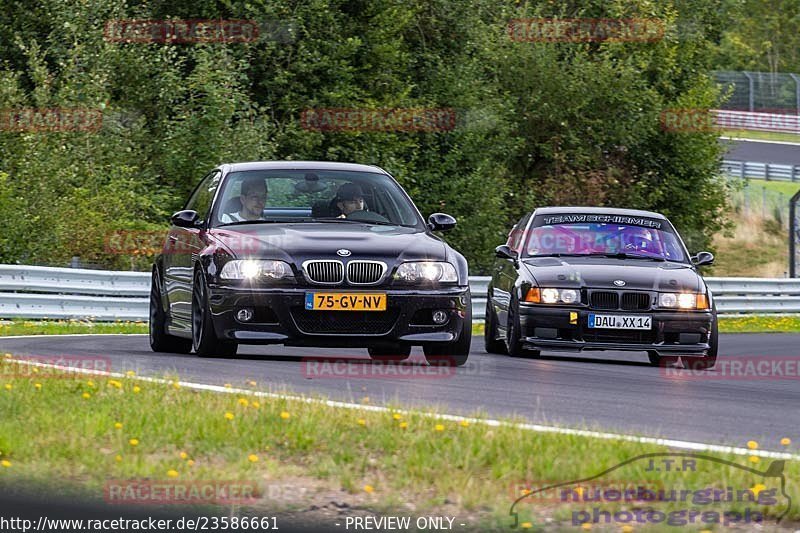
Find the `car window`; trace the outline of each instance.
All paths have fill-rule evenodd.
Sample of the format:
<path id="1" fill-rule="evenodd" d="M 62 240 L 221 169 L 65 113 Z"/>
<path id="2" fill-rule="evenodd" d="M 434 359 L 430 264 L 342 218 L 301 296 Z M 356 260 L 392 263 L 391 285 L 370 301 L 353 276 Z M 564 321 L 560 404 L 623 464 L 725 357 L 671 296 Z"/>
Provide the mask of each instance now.
<path id="1" fill-rule="evenodd" d="M 560 254 L 583 255 L 601 255 L 622 253 L 684 262 L 686 259 L 675 233 L 667 230 L 641 226 L 610 223 L 582 224 L 565 223 L 564 224 L 540 225 L 532 229 L 526 243 L 526 255 L 533 256 Z"/>
<path id="2" fill-rule="evenodd" d="M 519 251 L 524 231 L 526 227 L 531 214 L 528 213 L 517 223 L 509 234 L 507 242 L 507 246 L 514 250 Z"/>
<path id="3" fill-rule="evenodd" d="M 316 220 L 342 218 L 408 226 L 424 227 L 416 209 L 393 180 L 385 174 L 362 172 L 316 170 L 256 170 L 230 173 L 226 178 L 214 215 L 214 224 L 221 225 L 257 218 L 253 212 L 247 212 L 242 203 L 242 183 L 263 182 L 267 193 L 260 217 L 265 220 L 312 222 Z M 354 213 L 345 215 L 339 207 L 343 191 L 349 191 L 348 198 L 356 191 L 363 200 L 363 208 Z"/>
<path id="4" fill-rule="evenodd" d="M 222 174 L 218 169 L 205 176 L 193 193 L 186 205 L 184 209 L 190 209 L 197 212 L 201 220 L 205 220 L 209 213 L 212 202 Z"/>

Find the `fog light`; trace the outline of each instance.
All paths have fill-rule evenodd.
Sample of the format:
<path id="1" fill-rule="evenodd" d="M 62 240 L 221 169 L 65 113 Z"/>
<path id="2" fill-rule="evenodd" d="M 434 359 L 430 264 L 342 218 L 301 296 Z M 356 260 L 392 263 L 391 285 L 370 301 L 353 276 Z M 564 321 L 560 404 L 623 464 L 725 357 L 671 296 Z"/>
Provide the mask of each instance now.
<path id="1" fill-rule="evenodd" d="M 442 310 L 437 310 L 433 312 L 432 317 L 433 322 L 438 325 L 443 324 L 447 321 L 448 315 L 446 311 Z"/>
<path id="2" fill-rule="evenodd" d="M 252 309 L 248 308 L 242 308 L 237 312 L 236 317 L 238 321 L 243 322 L 248 322 L 253 318 L 254 314 Z"/>

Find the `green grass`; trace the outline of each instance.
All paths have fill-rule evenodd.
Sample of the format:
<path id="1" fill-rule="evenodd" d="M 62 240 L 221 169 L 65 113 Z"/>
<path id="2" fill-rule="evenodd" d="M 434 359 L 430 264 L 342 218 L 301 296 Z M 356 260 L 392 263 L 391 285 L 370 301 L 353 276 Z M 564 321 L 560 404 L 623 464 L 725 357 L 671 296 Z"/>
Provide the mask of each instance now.
<path id="1" fill-rule="evenodd" d="M 800 143 L 800 135 L 791 133 L 771 132 L 766 132 L 750 130 L 721 130 L 720 136 L 730 137 L 738 139 L 741 138 L 778 141 Z"/>
<path id="2" fill-rule="evenodd" d="M 148 333 L 148 323 L 139 321 L 121 321 L 108 323 L 72 320 L 59 320 L 55 321 L 41 320 L 19 320 L 0 321 L 0 336 L 31 335 L 85 334 L 86 333 L 127 334 L 131 333 L 142 334 Z"/>
<path id="3" fill-rule="evenodd" d="M 772 192 L 784 194 L 787 198 L 787 202 L 800 188 L 800 182 L 769 181 L 758 179 L 749 179 L 747 183 L 747 188 L 751 190 L 751 196 L 755 190 L 759 194 L 762 188 Z"/>
<path id="4" fill-rule="evenodd" d="M 330 500 L 331 490 L 352 507 L 390 514 L 418 516 L 442 512 L 467 519 L 471 530 L 508 527 L 508 511 L 521 486 L 565 482 L 593 475 L 643 453 L 667 452 L 667 447 L 559 434 L 529 432 L 510 427 L 432 419 L 418 412 L 380 412 L 333 408 L 319 403 L 237 394 L 220 394 L 143 381 L 136 377 L 111 379 L 59 374 L 0 359 L 0 460 L 0 485 L 29 486 L 55 494 L 76 493 L 100 501 L 107 481 L 149 478 L 152 482 L 232 480 L 291 485 L 302 496 L 298 501 L 281 503 L 266 497 L 251 506 L 255 509 L 295 508 Z M 640 460 L 601 479 L 602 483 L 656 483 L 668 488 L 693 490 L 728 486 L 743 490 L 763 483 L 772 489 L 775 481 L 708 461 L 702 469 L 664 472 L 647 471 Z M 547 517 L 565 523 L 573 506 L 552 503 L 533 505 L 527 500 L 520 508 L 521 520 L 538 528 Z M 748 457 L 714 455 L 741 465 L 765 470 L 772 460 L 748 461 Z M 786 461 L 786 479 L 800 480 L 800 461 Z M 794 450 L 775 442 L 762 442 L 764 448 Z M 786 487 L 795 502 L 800 495 L 795 482 Z M 620 509 L 619 502 L 602 502 L 602 509 Z M 676 504 L 657 502 L 671 510 Z M 797 505 L 790 518 L 800 517 Z M 765 510 L 777 515 L 777 506 Z"/>
<path id="5" fill-rule="evenodd" d="M 800 332 L 800 316 L 744 316 L 740 317 L 724 317 L 719 319 L 719 329 L 720 333 L 760 333 L 771 332 L 780 333 L 784 332 L 791 333 Z"/>

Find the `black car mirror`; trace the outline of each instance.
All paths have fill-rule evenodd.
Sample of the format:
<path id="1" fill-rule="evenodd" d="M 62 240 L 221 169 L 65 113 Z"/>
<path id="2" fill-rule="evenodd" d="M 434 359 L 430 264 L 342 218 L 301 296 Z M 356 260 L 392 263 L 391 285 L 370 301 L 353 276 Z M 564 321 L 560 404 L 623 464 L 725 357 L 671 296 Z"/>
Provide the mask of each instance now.
<path id="1" fill-rule="evenodd" d="M 172 215 L 171 220 L 172 224 L 179 227 L 190 228 L 198 227 L 200 224 L 199 216 L 197 212 L 193 210 L 183 210 L 177 212 Z"/>
<path id="2" fill-rule="evenodd" d="M 712 265 L 714 261 L 714 256 L 712 253 L 703 251 L 705 252 L 700 252 L 695 256 L 691 258 L 692 263 L 696 266 Z"/>
<path id="3" fill-rule="evenodd" d="M 497 257 L 511 260 L 515 262 L 515 264 L 518 259 L 518 253 L 507 245 L 503 244 L 495 248 L 495 253 Z"/>
<path id="4" fill-rule="evenodd" d="M 455 227 L 457 222 L 455 218 L 450 215 L 442 213 L 432 213 L 428 219 L 428 226 L 433 231 L 448 231 Z"/>

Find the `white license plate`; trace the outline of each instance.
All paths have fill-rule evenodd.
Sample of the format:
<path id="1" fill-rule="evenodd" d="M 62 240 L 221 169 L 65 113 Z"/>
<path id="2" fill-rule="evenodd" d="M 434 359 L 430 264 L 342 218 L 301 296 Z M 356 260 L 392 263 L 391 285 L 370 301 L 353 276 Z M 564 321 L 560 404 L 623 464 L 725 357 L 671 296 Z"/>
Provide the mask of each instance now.
<path id="1" fill-rule="evenodd" d="M 588 327 L 591 329 L 618 329 L 641 330 L 650 330 L 652 326 L 652 317 L 639 315 L 616 315 L 594 314 L 589 314 L 588 319 Z"/>

